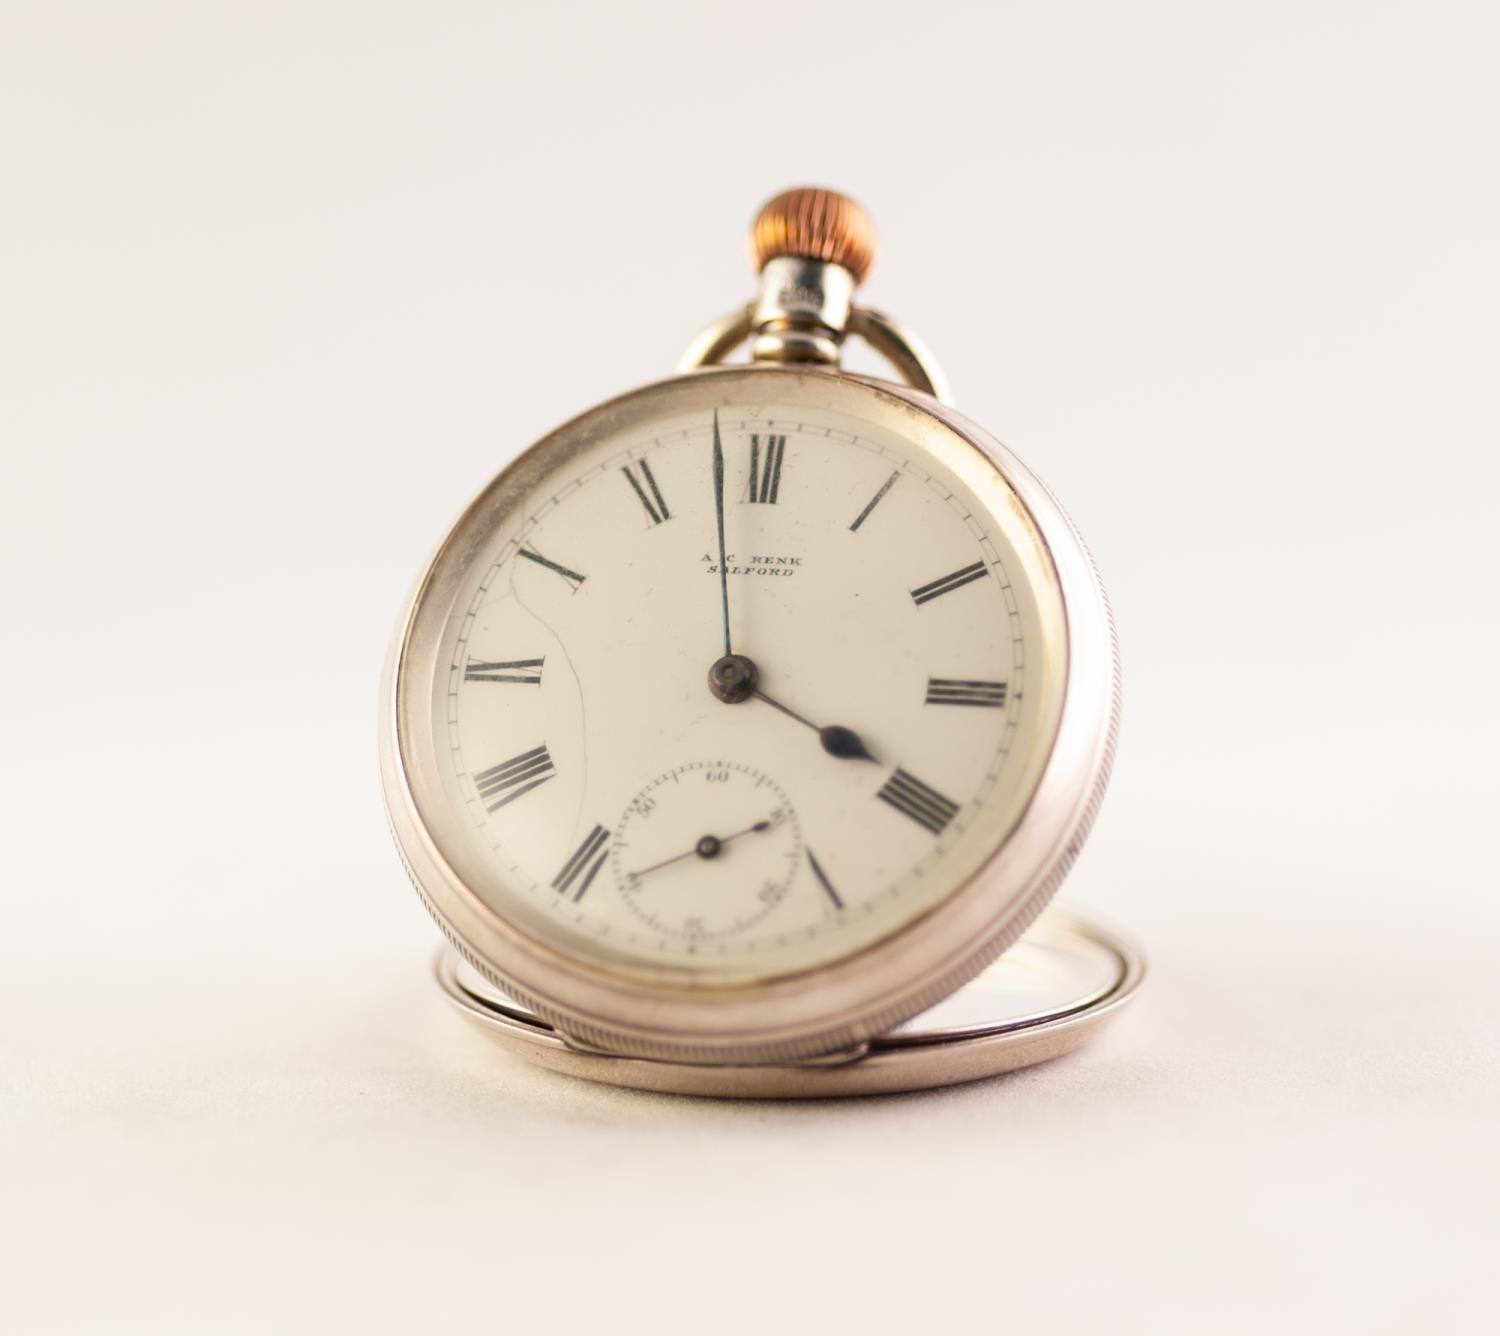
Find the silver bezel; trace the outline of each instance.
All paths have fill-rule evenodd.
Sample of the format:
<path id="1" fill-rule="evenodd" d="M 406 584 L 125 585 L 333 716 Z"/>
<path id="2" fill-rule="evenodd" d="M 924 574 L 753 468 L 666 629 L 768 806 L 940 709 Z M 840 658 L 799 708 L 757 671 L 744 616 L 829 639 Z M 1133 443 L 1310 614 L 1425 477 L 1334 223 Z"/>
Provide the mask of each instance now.
<path id="1" fill-rule="evenodd" d="M 420 581 L 388 659 L 380 726 L 382 783 L 393 834 L 415 886 L 440 927 L 471 964 L 581 1047 L 641 1057 L 709 1064 L 784 1062 L 855 1048 L 920 1011 L 968 980 L 1014 942 L 1052 896 L 1080 849 L 1108 782 L 1118 715 L 1118 665 L 1111 617 L 1095 569 L 1076 530 L 1039 480 L 1000 444 L 954 410 L 917 391 L 841 371 L 759 365 L 701 370 L 643 387 L 591 409 L 532 446 L 494 479 L 453 526 Z M 923 448 L 951 452 L 955 435 L 1002 475 L 1021 502 L 1038 541 L 1035 559 L 1052 577 L 1060 597 L 1065 680 L 1056 733 L 1030 802 L 1002 844 L 942 902 L 880 941 L 830 964 L 757 984 L 720 987 L 653 981 L 563 955 L 502 919 L 466 885 L 442 850 L 458 838 L 457 818 L 442 790 L 431 710 L 432 683 L 440 665 L 442 632 L 462 576 L 481 539 L 525 498 L 540 463 L 664 415 L 767 402 L 877 416 Z"/>

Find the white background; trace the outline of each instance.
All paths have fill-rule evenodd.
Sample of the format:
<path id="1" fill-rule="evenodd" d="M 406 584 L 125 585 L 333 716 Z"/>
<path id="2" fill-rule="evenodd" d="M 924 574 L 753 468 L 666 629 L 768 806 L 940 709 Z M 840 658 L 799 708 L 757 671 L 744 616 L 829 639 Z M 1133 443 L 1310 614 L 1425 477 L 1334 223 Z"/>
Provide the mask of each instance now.
<path id="1" fill-rule="evenodd" d="M 0 1007 L 0 1325 L 9 1331 L 903 1331 L 1493 1331 L 1500 1191 L 1496 873 L 1493 869 L 1500 26 L 1490 3 L 1018 4 L 8 4 L 0 17 L 0 566 L 3 571 Z M 875 213 L 883 250 L 866 296 L 919 329 L 944 358 L 963 408 L 1014 447 L 1059 492 L 1096 550 L 1122 626 L 1128 709 L 1111 800 L 1065 894 L 1127 923 L 1153 953 L 1149 991 L 1095 1047 L 1043 1069 L 946 1093 L 819 1106 L 721 1105 L 593 1088 L 521 1067 L 449 1014 L 426 978 L 435 937 L 387 842 L 375 778 L 376 685 L 388 634 L 423 559 L 470 494 L 529 441 L 588 403 L 665 373 L 695 327 L 749 296 L 741 233 L 764 196 L 807 179 L 851 191 Z"/>

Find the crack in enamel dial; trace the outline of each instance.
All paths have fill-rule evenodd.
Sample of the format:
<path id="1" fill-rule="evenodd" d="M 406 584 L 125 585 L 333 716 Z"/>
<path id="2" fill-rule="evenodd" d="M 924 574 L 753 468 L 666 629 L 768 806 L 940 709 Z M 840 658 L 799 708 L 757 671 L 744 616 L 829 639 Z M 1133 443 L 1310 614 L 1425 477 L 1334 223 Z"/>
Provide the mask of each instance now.
<path id="1" fill-rule="evenodd" d="M 961 440 L 934 451 L 885 415 L 770 401 L 672 410 L 525 461 L 509 482 L 520 494 L 495 525 L 468 544 L 443 626 L 429 703 L 444 802 L 455 818 L 444 852 L 477 897 L 507 923 L 567 957 L 637 977 L 728 985 L 786 976 L 861 952 L 937 907 L 993 854 L 1031 801 L 1055 734 L 1066 671 L 1060 596 L 1026 511 L 996 468 Z"/>

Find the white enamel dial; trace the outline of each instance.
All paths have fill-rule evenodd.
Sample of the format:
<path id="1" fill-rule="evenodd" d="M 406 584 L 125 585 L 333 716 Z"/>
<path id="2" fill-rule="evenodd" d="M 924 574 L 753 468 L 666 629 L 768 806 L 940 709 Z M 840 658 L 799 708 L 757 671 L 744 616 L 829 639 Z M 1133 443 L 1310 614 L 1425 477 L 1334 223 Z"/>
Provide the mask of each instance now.
<path id="1" fill-rule="evenodd" d="M 1035 527 L 997 468 L 960 438 L 904 430 L 900 416 L 787 404 L 725 402 L 611 429 L 607 423 L 511 472 L 512 503 L 466 552 L 440 632 L 430 691 L 431 733 L 452 833 L 446 855 L 478 898 L 506 922 L 565 957 L 631 976 L 733 985 L 794 974 L 856 954 L 938 906 L 995 853 L 1031 801 L 1056 730 L 1067 667 L 1060 598 Z M 709 688 L 710 669 L 725 656 L 724 594 L 731 650 L 754 664 L 757 692 L 731 704 Z M 720 568 L 715 439 L 721 461 L 725 564 Z"/>

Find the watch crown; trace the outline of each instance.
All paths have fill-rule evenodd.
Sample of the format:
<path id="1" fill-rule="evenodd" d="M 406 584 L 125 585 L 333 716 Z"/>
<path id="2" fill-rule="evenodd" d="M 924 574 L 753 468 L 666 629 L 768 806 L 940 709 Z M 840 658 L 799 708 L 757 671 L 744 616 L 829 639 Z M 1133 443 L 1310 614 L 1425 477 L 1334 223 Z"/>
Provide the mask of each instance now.
<path id="1" fill-rule="evenodd" d="M 875 253 L 875 233 L 869 215 L 858 202 L 836 191 L 814 187 L 798 187 L 779 194 L 762 206 L 750 230 L 749 245 L 751 260 L 758 273 L 770 260 L 785 256 L 837 264 L 851 274 L 856 284 L 862 281 L 872 265 Z"/>

